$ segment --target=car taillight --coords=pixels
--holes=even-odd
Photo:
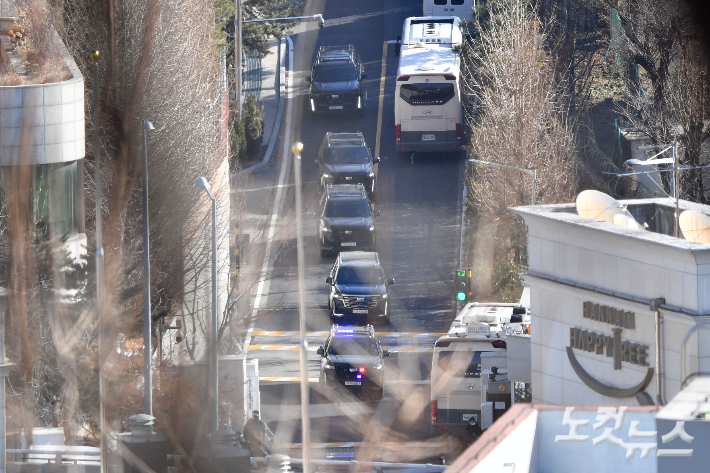
[[[396,141],[397,143],[401,142],[401,125],[395,125],[395,133]]]
[[[450,74],[445,74],[447,75],[444,75],[445,80],[456,80],[456,77],[454,75]]]
[[[456,140],[459,141],[462,139],[462,125],[458,123],[456,125]]]
[[[449,341],[437,341],[435,344],[436,347],[449,347],[451,342]]]
[[[404,76],[399,76],[397,79],[397,81],[408,81],[410,77],[411,76]]]
[[[365,373],[366,370],[365,367],[360,367],[358,371],[360,372],[358,373]]]
[[[493,347],[496,348],[507,348],[507,346],[506,341],[501,340],[491,341]]]
[[[438,408],[438,404],[437,400],[432,400],[431,403],[431,423],[436,423],[437,421]]]

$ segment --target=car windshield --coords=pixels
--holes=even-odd
[[[454,84],[440,83],[420,83],[418,84],[405,84],[401,85],[400,94],[401,98],[411,105],[443,105],[455,96]]]
[[[379,285],[384,283],[382,272],[379,267],[371,266],[341,266],[338,272],[336,283],[339,284],[375,284]]]
[[[316,82],[330,82],[353,81],[357,80],[357,74],[355,66],[350,61],[338,64],[322,64],[315,68],[314,76],[313,80]]]
[[[346,335],[340,335],[340,336],[332,338],[328,350],[328,355],[353,356],[378,356],[378,347],[376,341],[372,338],[362,336]]]
[[[356,147],[332,147],[327,150],[325,161],[326,163],[335,165],[340,164],[369,164],[369,154],[366,148],[362,146]]]
[[[449,376],[471,378],[479,378],[481,373],[481,352],[477,351],[473,352],[469,351],[443,351],[439,353],[438,364],[439,369],[446,372]]]
[[[370,206],[367,200],[363,198],[364,199],[332,199],[328,201],[326,209],[326,217],[331,218],[342,218],[369,217],[371,214]]]

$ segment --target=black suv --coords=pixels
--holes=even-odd
[[[385,371],[383,358],[389,355],[388,351],[382,349],[372,326],[344,326],[334,325],[324,345],[316,351],[321,356],[319,383],[320,388],[343,386],[361,398],[381,400],[384,394]]]
[[[321,46],[312,67],[311,75],[305,79],[311,83],[309,94],[311,112],[347,110],[356,110],[364,114],[367,98],[367,94],[363,82],[367,75],[353,45],[344,46]]]
[[[361,132],[353,133],[334,133],[328,132],[325,136],[316,160],[319,168],[318,173],[321,177],[320,182],[321,190],[328,184],[363,184],[371,197],[374,196],[376,180],[374,165],[380,162],[380,157],[372,157]]]
[[[379,211],[373,211],[372,205],[362,184],[356,185],[327,185],[322,197],[317,211],[319,243],[321,256],[325,256],[331,251],[338,251],[349,248],[374,250],[376,245],[376,232],[374,224],[374,217],[379,215]]]
[[[369,320],[377,321],[383,324],[389,324],[389,296],[387,287],[396,282],[391,278],[387,279],[376,252],[369,252],[358,251],[354,252],[340,252],[326,280],[329,287],[328,306],[331,318],[335,322],[355,320],[367,322]]]

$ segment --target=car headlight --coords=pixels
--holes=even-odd
[[[384,294],[380,297],[383,299],[387,299],[388,298],[388,294]]]
[[[374,172],[370,172],[368,176],[371,178],[374,178],[375,177],[375,173]]]
[[[331,230],[323,221],[322,224],[321,231],[327,233],[327,232],[331,232]]]
[[[369,231],[371,231],[371,232],[375,230],[374,224],[373,226],[370,226]]]
[[[333,299],[339,299],[340,297],[341,296],[337,293],[336,293],[334,294],[333,295]]]
[[[328,359],[326,359],[326,362],[324,366],[325,369],[334,369],[334,366],[332,362]]]
[[[327,173],[323,173],[322,178],[327,179],[332,179],[333,176],[331,174]]]
[[[383,368],[382,363],[379,363],[374,366],[374,369],[379,370],[381,370]]]

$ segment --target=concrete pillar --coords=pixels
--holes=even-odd
[[[237,432],[241,432],[252,409],[259,409],[258,402],[258,368],[256,372],[257,379],[255,387],[253,378],[254,368],[251,360],[247,360],[245,355],[221,355],[219,359],[219,397],[222,409],[226,408],[230,412],[221,412],[222,425],[226,425],[225,421],[229,415],[231,429]],[[254,396],[253,391],[256,387],[256,405],[253,400]]]
[[[146,470],[140,467],[141,462],[155,473],[167,473],[167,439],[164,435],[153,432],[153,417],[145,414],[139,414],[129,418],[129,427],[130,433],[118,434],[119,451],[122,461],[124,473],[141,473]]]
[[[210,437],[209,447],[202,450],[196,459],[194,466],[197,473],[246,473],[251,472],[251,463],[249,450],[235,447],[236,437],[235,431],[221,429],[212,433]]]

